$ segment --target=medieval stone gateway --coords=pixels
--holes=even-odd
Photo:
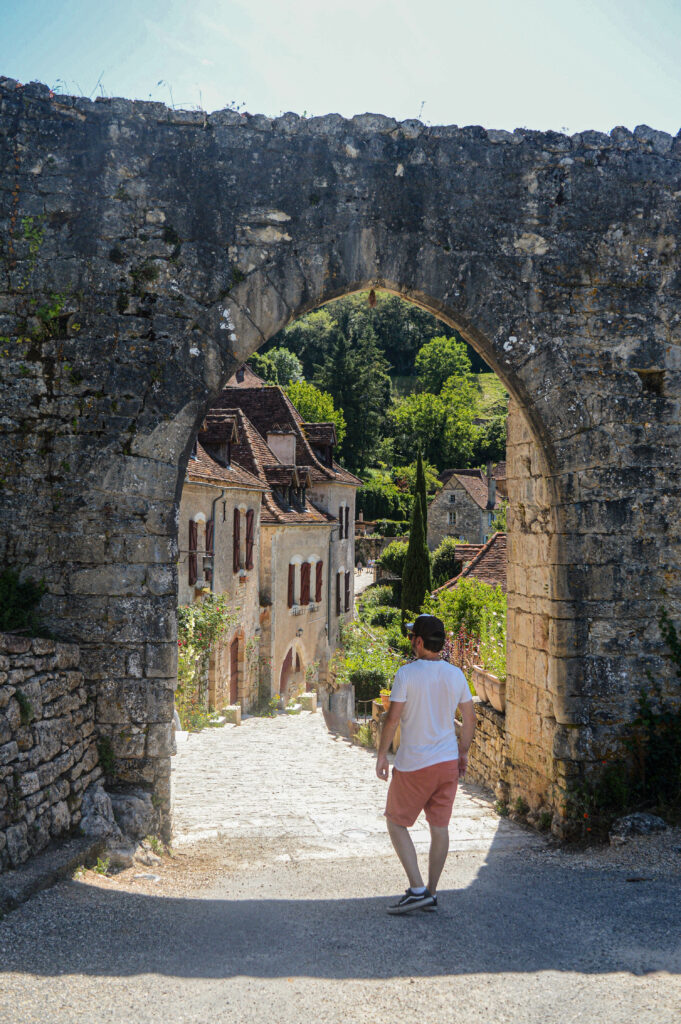
[[[670,677],[656,623],[660,605],[680,615],[681,355],[681,140],[647,128],[575,135],[426,126],[379,116],[301,118],[172,111],[160,104],[54,96],[44,87],[0,79],[0,365],[2,377],[2,562],[47,580],[43,614],[57,637],[77,644],[98,730],[112,741],[117,782],[144,784],[167,809],[171,720],[176,659],[176,511],[190,447],[203,413],[237,365],[291,319],[339,295],[369,287],[390,289],[457,327],[499,375],[520,410],[509,451],[511,494],[515,509],[509,540],[510,652],[502,773],[511,793],[558,809],[571,777],[615,747],[632,715],[638,687],[649,670],[662,681]]]

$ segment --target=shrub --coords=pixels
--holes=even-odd
[[[506,621],[506,597],[499,586],[492,587],[475,579],[463,578],[454,589],[442,591],[438,595],[427,597],[421,611],[436,615],[443,620],[447,632],[451,632],[457,635],[462,625],[468,633],[478,637],[482,636],[487,624],[496,617]]]
[[[379,586],[373,586],[367,589],[361,596],[361,600],[365,607],[390,605],[393,593],[391,585],[381,585]]]
[[[395,624],[400,624],[401,618],[399,609],[389,606],[378,606],[368,614],[367,618],[370,625],[385,627]]]
[[[456,538],[446,537],[432,555],[432,568],[433,586],[437,588],[458,575],[462,567],[462,561],[455,557],[455,552],[459,542]]]
[[[402,520],[382,519],[376,522],[376,534],[385,537],[395,537],[405,535],[408,529],[408,525],[406,521]]]
[[[336,651],[331,663],[331,672],[336,686],[351,682],[355,687],[356,701],[373,699],[377,697],[381,688],[391,686],[395,673],[403,662],[403,658],[390,649],[387,642],[378,637],[369,635],[361,623],[355,621],[342,628],[341,634],[341,646]]]
[[[384,549],[377,561],[378,566],[396,576],[401,577],[408,546],[407,541],[393,541]]]

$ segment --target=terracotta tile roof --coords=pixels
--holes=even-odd
[[[206,418],[199,433],[199,440],[204,444],[219,444],[227,442],[234,442],[238,440],[237,419],[234,413],[223,410],[215,410]]]
[[[311,445],[323,446],[330,445],[336,445],[337,442],[335,424],[331,422],[323,423],[309,423],[305,422],[301,424],[304,433]]]
[[[457,474],[453,474],[461,485],[473,499],[480,508],[484,510],[490,507],[488,503],[488,497],[489,497],[487,480],[481,476],[476,477],[465,475]],[[498,508],[501,504],[501,499],[495,489],[495,500],[493,508]]]
[[[248,364],[243,364],[229,380],[226,385],[229,387],[237,387],[242,388],[260,387],[265,386],[265,381],[256,374]]]
[[[311,480],[321,482],[340,482],[360,486],[361,480],[334,462],[331,467],[325,466],[315,454],[305,434],[303,420],[282,388],[261,383],[247,386],[245,376],[244,381],[236,387],[228,383],[213,408],[240,408],[264,440],[268,433],[294,433],[296,440],[295,464],[310,466]],[[252,376],[258,380],[257,375]]]
[[[459,560],[465,565],[471,562],[474,557],[480,552],[484,545],[482,544],[462,544],[455,547],[455,559]]]
[[[302,525],[337,522],[336,518],[324,512],[307,500],[304,506],[296,501],[290,508],[277,498],[268,479],[269,474],[275,475],[282,470],[286,488],[295,480],[307,482],[307,466],[282,466],[241,408],[211,410],[206,417],[209,421],[214,414],[232,413],[237,424],[239,440],[232,444],[232,464],[238,464],[249,478],[255,479],[259,488],[264,492],[261,511],[261,522],[270,524],[283,523]],[[213,462],[204,452],[205,457]],[[215,464],[218,470],[223,469]]]
[[[492,586],[500,586],[503,592],[507,593],[507,553],[506,534],[498,532],[494,534],[473,559],[458,575],[433,592],[437,593],[443,590],[454,589],[460,580],[464,578],[474,578]]]
[[[233,461],[229,467],[220,466],[206,451],[201,444],[197,441],[196,457],[189,460],[186,473],[186,479],[190,482],[194,480],[205,482],[213,482],[221,487],[225,487],[266,491],[266,485],[255,475],[251,473]]]

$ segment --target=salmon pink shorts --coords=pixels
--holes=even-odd
[[[435,827],[448,827],[458,784],[458,760],[450,760],[414,771],[402,772],[394,768],[388,791],[385,816],[395,824],[406,827],[411,827],[423,809],[429,824]]]

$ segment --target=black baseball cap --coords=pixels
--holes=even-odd
[[[443,622],[438,617],[427,614],[422,614],[417,617],[414,622],[405,624],[407,631],[428,641],[445,641],[445,628]]]

